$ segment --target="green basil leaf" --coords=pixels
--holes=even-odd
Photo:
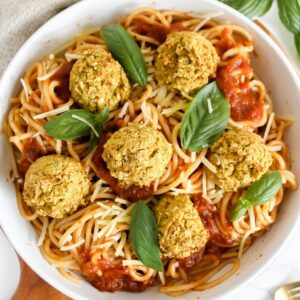
[[[90,133],[91,129],[88,125],[73,117],[75,115],[85,120],[90,124],[94,124],[94,115],[86,110],[80,109],[75,109],[62,113],[62,114],[47,121],[44,127],[45,132],[49,135],[57,139],[62,140],[70,140],[75,139],[81,137]]]
[[[118,24],[110,24],[103,27],[103,37],[106,44],[113,57],[123,66],[129,77],[134,83],[137,83],[142,86],[145,86],[147,82],[147,69],[145,59],[142,53],[140,48],[135,41],[123,27]]]
[[[96,115],[95,118],[94,124],[95,128],[99,135],[100,137],[103,131],[104,127],[104,126],[108,119],[109,115],[109,111],[106,107],[102,112]],[[89,151],[93,150],[96,146],[98,142],[98,138],[97,137],[93,131],[91,131],[91,133],[89,145]]]
[[[230,107],[229,103],[217,86],[216,82],[212,82],[204,87],[198,92],[185,113],[182,120],[180,132],[181,146],[192,151],[199,151],[209,146],[215,142],[224,131],[226,129],[230,114]],[[212,112],[209,112],[208,103],[209,98],[212,108]]]
[[[268,12],[272,5],[273,1],[274,0],[246,0],[248,1],[242,0],[219,0],[219,1],[224,3],[239,11],[240,12],[250,18],[253,18],[262,16]]]
[[[91,132],[89,144],[89,148],[88,150],[89,152],[91,151],[96,147],[98,142],[98,138],[92,130]]]
[[[282,179],[281,174],[277,171],[272,171],[265,175],[259,180],[250,185],[250,186],[244,194],[239,200],[234,207],[231,213],[230,218],[232,221],[240,219],[247,211],[250,206],[254,206],[261,205],[269,201],[275,196],[282,184]]]
[[[300,33],[294,35],[294,40],[298,55],[300,58]]]
[[[231,221],[238,220],[246,213],[248,209],[251,205],[249,201],[247,199],[241,198],[240,198],[235,205],[231,213],[230,217]]]
[[[279,0],[277,1],[278,5],[279,15],[281,21],[289,31],[295,34],[300,34],[300,4],[299,0]]]
[[[158,240],[157,224],[154,216],[150,208],[146,204],[139,200],[134,206],[131,214],[130,233],[130,240],[133,248],[140,261],[145,265],[149,267],[158,271],[163,271],[163,265],[160,256],[160,252]]]
[[[274,172],[270,172],[265,175],[259,180],[255,182],[248,188],[243,197],[247,199],[253,206],[261,205],[267,202],[273,198],[275,196],[282,184],[282,179],[281,174],[277,171],[272,171]]]

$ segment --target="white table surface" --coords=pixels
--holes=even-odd
[[[289,282],[300,280],[300,242],[298,239],[298,232],[300,232],[300,224],[294,235],[289,241],[283,250],[271,265],[263,272],[255,278],[252,282],[232,296],[231,299],[256,300],[269,300],[273,298],[273,293],[279,286]],[[8,300],[11,296],[17,284],[20,270],[16,255],[14,255],[11,247],[0,232],[0,300]],[[293,41],[293,37],[283,26],[278,20],[277,9],[276,5],[273,5],[272,9],[263,17],[259,19],[270,31],[286,49],[288,54],[294,62],[300,73],[300,60],[297,56]],[[0,5],[4,3],[0,0]],[[24,1],[17,0],[21,3]],[[15,0],[11,2],[18,2]]]

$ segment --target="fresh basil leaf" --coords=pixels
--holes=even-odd
[[[75,109],[62,113],[62,114],[47,121],[44,127],[46,133],[51,136],[57,139],[62,140],[70,140],[75,139],[81,137],[90,133],[91,129],[88,125],[73,117],[74,115],[79,117],[87,121],[88,123],[93,124],[94,122],[94,115],[86,110],[80,109]]]
[[[109,111],[106,107],[103,111],[95,116],[95,120],[94,124],[95,128],[99,135],[100,137],[103,131],[104,127],[104,126],[108,119],[109,115]],[[89,151],[93,150],[96,146],[98,142],[98,138],[97,137],[93,131],[91,131],[89,146]]]
[[[219,1],[228,5],[250,18],[253,18],[262,16],[268,12],[272,5],[273,1],[274,0],[246,0],[248,1],[242,0],[219,0]]]
[[[300,4],[299,0],[279,0],[277,1],[278,5],[279,15],[281,21],[289,31],[295,34],[300,34]]]
[[[238,220],[246,213],[248,209],[251,205],[249,201],[243,198],[240,198],[235,205],[231,213],[230,217],[231,221]]]
[[[255,182],[248,188],[243,197],[250,201],[251,205],[255,206],[264,204],[270,200],[275,196],[282,184],[282,179],[281,174],[277,171],[272,171],[274,172],[270,172],[265,175],[259,180]]]
[[[277,171],[272,171],[265,175],[259,180],[256,181],[252,184],[250,186],[244,194],[242,198],[240,198],[234,207],[231,213],[230,218],[232,221],[240,219],[247,211],[250,206],[256,206],[264,204],[270,200],[275,196],[282,184],[282,179],[281,174]]]
[[[294,35],[294,40],[298,55],[300,58],[300,33]]]
[[[181,146],[192,151],[199,151],[215,142],[224,131],[226,129],[230,114],[230,107],[229,103],[217,86],[216,82],[212,82],[200,90],[195,97],[188,108],[183,117],[180,132]],[[208,104],[209,100],[209,98],[212,108],[212,112],[209,112]]]
[[[91,132],[89,144],[89,148],[88,150],[89,152],[93,150],[97,145],[98,141],[98,137],[96,136],[94,132]]]
[[[142,53],[140,48],[135,41],[123,27],[118,24],[110,24],[103,27],[103,37],[106,44],[113,57],[123,66],[130,79],[135,83],[137,83],[142,86],[145,86],[147,82],[147,69],[145,59]]]
[[[134,206],[132,210],[131,216],[130,231],[130,240],[133,248],[140,261],[145,265],[149,267],[158,271],[163,271],[163,265],[160,256],[160,252],[158,240],[157,224],[154,216],[150,208],[146,204],[139,200]]]

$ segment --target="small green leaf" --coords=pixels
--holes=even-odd
[[[274,172],[270,172],[265,175],[259,180],[255,182],[248,188],[243,197],[250,201],[251,205],[258,206],[256,205],[261,205],[267,202],[273,198],[275,196],[279,189],[282,184],[282,179],[281,174],[277,171],[272,171]]]
[[[230,217],[231,221],[237,220],[239,219],[246,213],[248,209],[251,205],[249,201],[243,198],[240,198],[235,205],[231,213]]]
[[[110,24],[103,27],[103,37],[106,45],[114,58],[122,65],[132,82],[137,83],[142,86],[145,86],[147,82],[147,71],[145,59],[142,53],[140,48],[135,41],[123,27],[118,24]]]
[[[299,0],[277,0],[279,12],[279,16],[282,22],[289,31],[295,34],[300,34],[300,4]]]
[[[98,139],[94,132],[91,132],[89,144],[89,148],[88,150],[89,152],[93,150],[97,145],[98,141]]]
[[[240,198],[234,207],[230,216],[230,218],[232,221],[240,219],[247,211],[248,208],[252,206],[256,206],[264,204],[272,199],[277,193],[282,184],[282,179],[281,174],[277,171],[272,171],[265,175],[259,180],[250,185],[250,186],[244,194],[242,198]]]
[[[239,11],[240,12],[250,18],[253,18],[262,16],[268,12],[272,5],[273,1],[274,0],[223,0],[219,0],[219,1],[224,3]]]
[[[99,135],[100,137],[103,131],[104,127],[104,126],[108,119],[109,115],[109,111],[106,107],[103,111],[95,116],[95,123],[94,125]],[[97,136],[95,135],[93,131],[91,133],[89,147],[89,151],[93,150],[96,147],[98,140]]]
[[[142,263],[147,266],[158,271],[163,272],[163,265],[160,256],[160,252],[158,240],[157,224],[154,216],[150,208],[146,204],[139,200],[134,206],[131,214],[130,233],[130,240],[133,248],[137,256]]]
[[[298,55],[300,58],[300,32],[299,34],[295,34],[294,36],[294,40]]]
[[[72,116],[74,115],[86,120],[89,123],[93,124],[94,120],[94,115],[86,110],[80,109],[74,109],[63,113],[60,115],[49,120],[44,126],[45,132],[49,135],[57,139],[62,140],[70,140],[75,139],[81,137],[90,133],[91,129],[88,125],[73,117]]]
[[[199,151],[209,146],[216,141],[223,132],[226,129],[230,114],[230,107],[229,103],[217,86],[216,82],[212,82],[200,90],[195,97],[188,108],[183,117],[180,132],[181,145],[182,147],[191,151]],[[210,100],[212,111],[209,112],[209,98]]]

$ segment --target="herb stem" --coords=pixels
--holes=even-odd
[[[76,115],[72,114],[72,118],[76,119],[80,121],[90,127],[93,132],[96,136],[98,139],[99,135],[98,132],[96,130],[93,125],[86,120]]]

